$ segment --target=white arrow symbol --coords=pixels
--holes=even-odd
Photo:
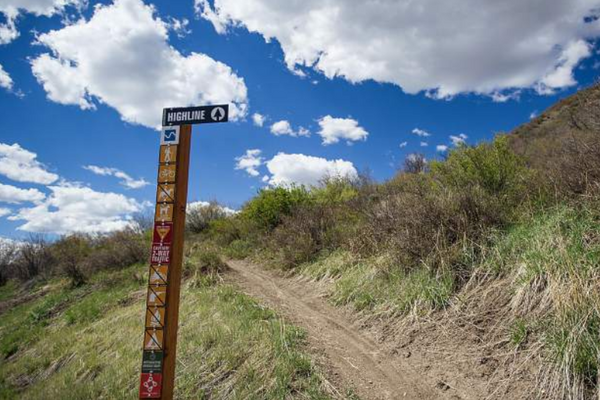
[[[225,113],[224,109],[220,107],[217,107],[213,109],[211,113],[211,118],[216,121],[220,121],[225,117]]]

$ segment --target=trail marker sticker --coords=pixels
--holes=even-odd
[[[171,260],[171,247],[167,245],[153,244],[151,250],[151,264],[169,264]]]
[[[161,223],[172,222],[173,218],[173,204],[169,203],[159,203],[156,208],[156,212],[155,219],[156,223],[160,224]]]
[[[160,184],[158,185],[157,194],[157,203],[168,202],[174,202],[175,196],[175,185],[173,184]]]
[[[170,245],[172,241],[173,226],[173,222],[167,222],[163,223],[155,223],[154,227],[153,236],[153,243],[158,244]]]
[[[164,323],[165,311],[164,307],[155,307],[153,308],[148,308],[146,314],[146,328],[164,328]]]
[[[161,351],[144,351],[143,355],[142,368],[143,373],[158,373],[162,372],[162,368],[163,352]]]
[[[168,108],[163,110],[163,126],[183,125],[192,124],[213,123],[228,122],[229,112],[229,105],[214,105],[210,106],[187,107],[177,108]]]
[[[141,375],[140,388],[139,392],[142,399],[153,398],[160,398],[162,389],[162,373],[142,373]]]
[[[174,165],[168,164],[170,165],[162,165],[159,167],[158,182],[159,183],[170,183],[175,182],[176,178],[176,166]]]
[[[150,329],[146,330],[144,344],[144,350],[163,350],[163,331],[158,329]]]
[[[168,265],[150,265],[149,284],[152,285],[166,285],[167,281]]]
[[[169,145],[167,144],[175,145],[179,143],[179,136],[180,130],[179,126],[170,126],[168,127],[163,127],[161,134],[161,139],[160,144],[163,145]]]
[[[159,162],[162,163],[174,163],[176,162],[177,150],[177,146],[175,145],[164,145],[160,147],[160,151]]]
[[[166,302],[166,286],[150,286],[148,292],[148,296],[147,303],[148,307],[164,306]]]

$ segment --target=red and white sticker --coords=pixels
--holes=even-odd
[[[162,244],[167,245],[171,244],[172,240],[173,228],[173,222],[168,222],[162,223],[158,222],[154,224],[153,239],[153,244]]]
[[[144,399],[151,398],[160,398],[162,389],[162,374],[158,373],[142,373],[141,375],[140,388],[139,392],[140,398]]]
[[[151,251],[151,264],[170,264],[170,258],[171,250],[170,245],[158,244],[153,244]]]

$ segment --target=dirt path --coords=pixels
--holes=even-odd
[[[228,263],[235,272],[231,278],[247,293],[277,310],[289,319],[307,330],[310,343],[317,355],[322,354],[324,359],[320,360],[329,369],[328,376],[341,391],[351,387],[363,400],[378,399],[457,399],[461,397],[448,393],[436,386],[436,382],[430,382],[428,378],[402,363],[402,359],[389,353],[366,333],[359,330],[337,309],[326,302],[312,283],[285,278],[242,261],[232,261]]]

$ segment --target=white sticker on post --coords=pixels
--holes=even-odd
[[[179,139],[180,127],[178,126],[169,126],[167,127],[165,126],[162,128],[160,144],[163,145],[168,145],[170,144],[175,145],[179,143]]]

